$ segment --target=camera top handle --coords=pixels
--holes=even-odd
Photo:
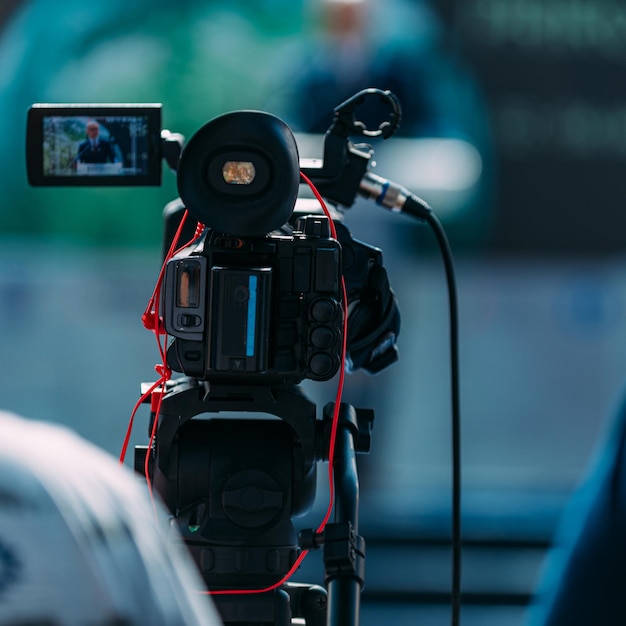
[[[335,119],[328,132],[338,134],[345,137],[352,135],[361,135],[372,138],[379,137],[386,139],[393,135],[399,126],[401,118],[401,109],[399,101],[392,92],[373,88],[361,91],[339,105],[334,109]],[[356,119],[355,113],[373,96],[377,96],[381,103],[390,108],[389,119],[380,123],[377,129],[369,129],[364,122]]]
[[[374,152],[370,146],[365,144],[354,145],[349,138],[355,136],[387,139],[397,130],[401,117],[400,103],[392,92],[371,88],[359,92],[335,108],[333,122],[325,135],[323,161],[301,159],[301,170],[313,183],[325,199],[348,208],[353,204]],[[388,118],[379,123],[377,128],[369,128],[366,123],[357,118],[357,113],[363,112],[377,99],[388,111]]]

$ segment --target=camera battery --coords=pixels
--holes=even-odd
[[[241,372],[256,373],[268,370],[269,315],[271,290],[271,268],[239,269],[212,267],[211,272],[212,285],[211,322],[208,351],[211,356],[211,369],[224,372]]]

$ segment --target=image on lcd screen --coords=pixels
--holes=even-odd
[[[147,116],[105,116],[99,117],[54,115],[43,117],[43,177],[116,176],[148,176],[149,133]]]

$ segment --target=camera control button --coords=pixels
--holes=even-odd
[[[315,300],[311,305],[310,310],[311,317],[316,321],[320,323],[328,323],[334,318],[336,313],[337,303],[330,299],[323,298]]]
[[[313,346],[319,349],[328,349],[334,344],[335,338],[335,333],[329,327],[323,326],[319,326],[311,331],[311,342]]]
[[[188,314],[180,314],[178,317],[178,324],[180,328],[193,328],[201,326],[202,321],[201,317],[196,315]]]
[[[327,217],[325,216],[308,215],[301,218],[297,221],[297,226],[303,233],[306,237],[315,238],[322,238],[329,239],[331,234],[329,222]]]
[[[309,359],[309,366],[310,370],[315,376],[322,377],[329,376],[333,371],[333,361],[330,355],[322,352],[317,352]]]

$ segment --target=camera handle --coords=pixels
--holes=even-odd
[[[313,183],[325,199],[333,203],[346,207],[352,206],[359,192],[362,180],[368,170],[374,151],[372,147],[366,144],[353,144],[349,138],[356,136],[387,139],[397,130],[401,117],[401,109],[398,99],[392,92],[371,88],[357,93],[334,109],[334,119],[324,138],[324,150],[323,159],[300,159],[301,170]],[[357,118],[357,113],[365,110],[373,101],[387,109],[388,117],[381,122],[377,128],[369,128],[364,122]]]
[[[371,138],[381,137],[386,139],[393,135],[399,126],[401,118],[401,107],[398,99],[391,91],[374,88],[368,88],[357,93],[339,105],[334,110],[334,120],[328,132],[338,134],[347,138],[352,135],[360,135]],[[384,120],[374,129],[368,128],[367,124],[357,118],[356,114],[359,109],[374,98],[378,99],[381,104],[389,109],[388,119]]]

